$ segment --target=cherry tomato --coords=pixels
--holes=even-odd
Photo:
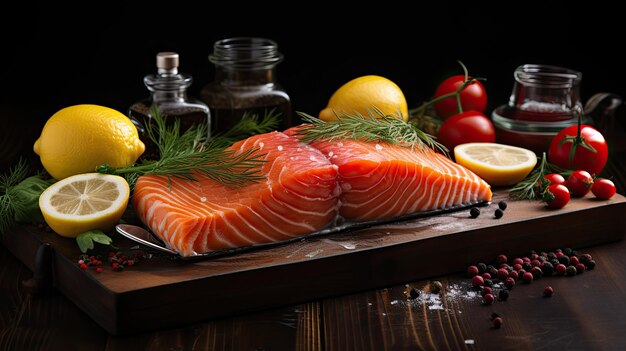
[[[616,191],[616,187],[614,183],[610,180],[605,178],[596,178],[591,188],[591,192],[595,195],[594,196],[600,199],[605,200],[609,199],[615,195]]]
[[[486,90],[482,83],[476,80],[465,87],[460,93],[460,98],[463,111],[478,111],[484,113],[487,105],[487,95]],[[438,85],[433,98],[437,98],[447,94],[455,92],[465,81],[465,75],[455,75],[446,79]],[[434,106],[438,116],[443,119],[450,117],[459,113],[456,97],[453,96],[436,103]]]
[[[568,136],[576,136],[578,128],[577,124],[563,129],[552,139],[548,152],[548,158],[551,163],[565,169],[572,170],[576,170],[580,169],[585,170],[596,177],[604,168],[608,159],[608,146],[603,135],[592,126],[581,124],[581,136],[587,144],[594,148],[596,153],[580,145],[576,147],[574,155],[570,162],[570,151],[572,147],[572,142],[566,142],[560,144],[563,139]]]
[[[551,184],[543,195],[543,200],[549,208],[563,208],[570,200],[570,193],[567,187],[561,184]]]
[[[576,170],[571,173],[567,180],[565,185],[569,190],[572,196],[579,197],[585,196],[590,190],[594,182],[593,177],[587,171],[583,170]]]
[[[448,148],[448,150],[452,152],[455,146],[465,143],[474,142],[495,142],[495,129],[490,119],[481,112],[475,111],[467,111],[453,116],[445,120],[441,126],[437,134],[438,141]]]
[[[547,174],[543,177],[546,179],[551,183],[549,184],[565,184],[566,182],[565,178],[560,174],[558,173],[549,173],[551,174]]]

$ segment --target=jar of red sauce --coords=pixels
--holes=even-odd
[[[580,84],[582,76],[580,72],[563,67],[537,64],[526,64],[515,68],[513,90],[508,103],[498,107],[493,111],[491,117],[496,130],[496,141],[500,143],[523,147],[534,151],[538,156],[547,151],[552,138],[561,130],[566,127],[577,123],[578,115],[583,113],[582,103],[580,99]],[[589,118],[583,116],[583,123],[589,123]]]

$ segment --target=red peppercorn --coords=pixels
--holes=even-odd
[[[114,270],[115,268],[115,270],[119,268],[119,264],[117,263],[112,263],[112,265],[111,265]]]
[[[576,256],[571,256],[570,259],[570,264],[576,266],[579,262],[580,264],[579,258]]]
[[[83,263],[79,265],[80,268],[84,270],[88,269],[87,268],[87,264]]]
[[[512,271],[509,273],[509,277],[515,280],[517,280],[519,278],[519,274],[518,271]]]
[[[591,255],[589,254],[582,254],[579,258],[580,263],[586,263],[592,260],[593,259]]]
[[[503,254],[501,254],[497,256],[496,261],[498,264],[502,264],[507,262],[508,260],[507,256]]]
[[[567,267],[563,264],[558,264],[557,266],[556,264],[555,270],[558,275],[564,275],[566,273],[566,269]]]
[[[521,258],[517,257],[519,258],[515,258],[512,263],[514,266],[518,264],[521,266],[521,265],[524,261]]]
[[[539,256],[537,253],[532,253],[530,256],[530,260],[533,261],[533,260],[537,260]]]
[[[530,263],[531,261],[531,259],[527,257],[523,257],[522,260],[523,262],[527,262]]]
[[[554,293],[554,289],[550,286],[546,286],[544,289],[543,294],[546,297],[551,297]]]
[[[493,325],[495,329],[500,329],[503,324],[503,319],[501,317],[497,317],[493,319]]]
[[[541,261],[540,261],[537,259],[531,261],[531,266],[536,267],[537,267],[541,266]]]
[[[525,272],[522,277],[523,282],[528,284],[532,282],[534,278],[532,273],[528,272]]]
[[[486,286],[482,288],[481,292],[481,296],[483,296],[483,297],[487,294],[492,294],[492,288],[487,286]]]
[[[586,267],[585,266],[583,263],[579,263],[575,265],[577,273],[578,274],[582,274],[585,270]]]
[[[470,278],[475,276],[479,274],[479,270],[477,266],[476,265],[472,265],[467,268],[467,273]]]
[[[128,261],[127,259],[126,265],[130,267],[134,266],[135,262],[134,260],[130,259]]]
[[[472,286],[476,288],[477,288],[481,287],[484,283],[484,279],[482,276],[478,275],[472,277]]]
[[[522,270],[522,264],[518,263],[515,263],[513,267],[514,271],[518,271]]]
[[[505,280],[509,275],[509,271],[503,268],[501,268],[498,270],[498,274],[497,277],[501,280]]]
[[[530,272],[533,276],[534,279],[538,279],[542,277],[543,276],[543,272],[540,267],[536,266],[532,268]]]
[[[505,285],[507,289],[511,290],[515,285],[516,284],[515,280],[511,277],[509,277],[505,279],[504,284]]]
[[[483,296],[483,301],[485,305],[492,305],[495,300],[494,294],[488,293]]]
[[[108,253],[109,258],[110,257],[112,257],[116,256],[115,252],[111,251]]]
[[[101,273],[102,271],[102,267],[97,267],[95,271],[98,273]]]
[[[562,251],[558,251],[556,252],[555,253],[556,258],[558,258],[565,255],[563,253]]]
[[[486,272],[482,274],[482,277],[485,279],[491,279],[492,277],[490,273]]]

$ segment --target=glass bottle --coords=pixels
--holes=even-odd
[[[549,148],[550,141],[561,130],[566,127],[577,123],[578,115],[584,113],[580,96],[580,84],[582,76],[580,72],[562,67],[537,64],[525,64],[516,68],[514,72],[515,80],[508,104],[502,105],[493,110],[491,117],[496,131],[496,141],[502,143],[523,147],[532,150],[539,156]],[[589,118],[583,115],[583,122],[589,123]]]
[[[159,159],[158,148],[148,138],[145,130],[152,117],[151,110],[154,105],[169,126],[176,120],[180,120],[181,132],[200,122],[208,123],[209,130],[207,137],[210,137],[210,111],[207,105],[200,100],[188,95],[187,90],[193,82],[192,76],[178,71],[179,63],[179,55],[174,52],[159,52],[156,56],[157,73],[149,74],[144,77],[144,83],[150,92],[150,96],[131,105],[127,113],[139,131],[140,137],[146,145],[146,150],[140,158],[145,159]]]
[[[281,122],[278,130],[283,130],[291,126],[291,104],[290,97],[280,84],[276,82],[275,71],[276,66],[282,61],[283,57],[279,52],[276,42],[263,38],[241,37],[220,40],[214,43],[214,52],[209,56],[209,60],[215,65],[215,76],[212,82],[203,87],[201,94],[201,98],[210,108],[212,119],[212,133],[222,133],[232,128],[242,117],[245,113],[256,114],[259,118],[273,110],[275,113],[279,113]]]

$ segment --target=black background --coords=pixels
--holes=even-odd
[[[294,110],[315,114],[324,107],[333,92],[349,79],[368,74],[378,74],[393,80],[402,88],[411,108],[430,97],[438,83],[448,75],[462,73],[457,60],[463,61],[472,75],[486,78],[490,109],[507,102],[513,83],[513,70],[523,63],[539,63],[563,66],[583,72],[581,91],[584,102],[594,93],[604,91],[626,96],[624,57],[620,52],[624,46],[623,18],[616,9],[601,1],[575,3],[564,1],[487,3],[474,1],[459,3],[440,1],[432,3],[386,1],[348,4],[292,1],[283,5],[262,0],[249,4],[237,2],[226,3],[177,1],[161,4],[150,2],[140,7],[136,1],[124,4],[89,2],[82,6],[63,7],[53,2],[16,4],[16,11],[3,11],[1,25],[2,44],[0,111],[3,125],[25,136],[21,139],[29,152],[46,119],[62,107],[82,103],[100,104],[125,112],[130,104],[149,95],[142,81],[144,75],[155,72],[155,54],[160,51],[175,51],[180,54],[181,70],[195,77],[189,93],[198,97],[201,88],[213,79],[214,69],[208,58],[215,40],[238,36],[254,36],[274,39],[286,59],[277,67],[277,78],[291,96]]]

